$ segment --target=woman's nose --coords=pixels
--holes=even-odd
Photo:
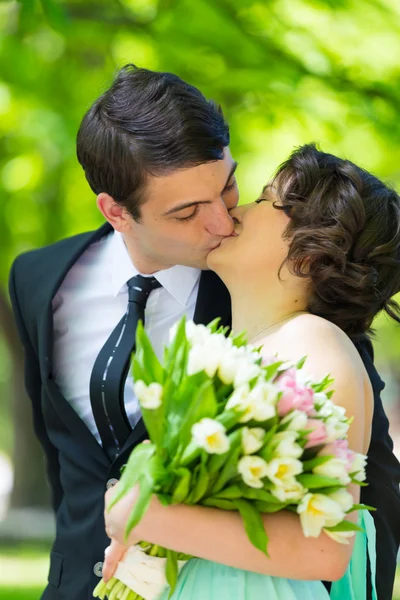
[[[229,211],[229,214],[232,219],[234,223],[241,223],[242,221],[243,215],[246,210],[245,206],[237,206]]]

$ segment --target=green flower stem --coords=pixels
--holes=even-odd
[[[107,582],[106,586],[106,590],[107,592],[111,591],[111,590],[115,584],[118,580],[114,577]]]
[[[159,545],[153,545],[148,554],[151,556],[155,557],[158,556]]]
[[[121,597],[120,596],[120,592],[121,593],[127,589],[124,583],[120,581],[117,581],[113,587],[108,597],[109,600],[116,600]]]
[[[100,600],[104,600],[106,593],[106,584],[105,582],[102,578],[101,580],[96,587],[93,592],[93,597],[98,598],[100,598]]]

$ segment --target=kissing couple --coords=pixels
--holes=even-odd
[[[175,75],[126,66],[84,116],[77,136],[77,154],[105,222],[98,230],[84,233],[18,256],[10,273],[10,295],[25,355],[26,385],[33,407],[35,429],[46,456],[57,526],[44,600],[88,600],[100,577],[110,578],[127,548],[123,538],[127,519],[136,499],[134,491],[109,512],[103,510],[117,490],[120,472],[134,446],[147,438],[129,368],[137,320],[141,318],[156,352],[161,356],[171,326],[184,315],[204,325],[218,317],[235,332],[246,331],[249,342],[284,360],[297,360],[306,355],[309,372],[318,378],[330,373],[336,382],[333,400],[353,418],[349,433],[349,448],[367,456],[367,487],[348,486],[354,500],[375,507],[364,547],[339,544],[323,533],[317,538],[304,538],[297,516],[285,511],[263,515],[269,536],[269,559],[249,543],[237,513],[197,506],[162,506],[154,496],[146,515],[127,541],[131,545],[143,540],[195,556],[181,572],[173,600],[241,600],[259,598],[290,600],[391,598],[400,536],[400,473],[380,396],[384,385],[375,368],[371,338],[373,318],[383,310],[400,323],[400,309],[393,297],[400,289],[400,198],[392,188],[351,162],[323,152],[311,143],[296,149],[271,178],[266,172],[265,186],[256,201],[240,207],[235,173],[236,164],[229,149],[229,128],[220,107]]]

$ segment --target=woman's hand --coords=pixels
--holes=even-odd
[[[117,567],[118,563],[123,557],[128,548],[128,547],[120,543],[115,540],[111,540],[111,545],[105,549],[105,555],[102,572],[102,576],[105,582],[108,582],[113,576]]]
[[[108,508],[119,489],[120,483],[118,483],[108,490],[105,495],[105,508],[104,515],[106,532],[109,538],[116,541],[121,545],[127,547],[135,544],[141,540],[136,532],[136,527],[130,534],[127,540],[125,540],[125,531],[129,516],[137,499],[139,490],[137,485],[131,490],[109,511]]]

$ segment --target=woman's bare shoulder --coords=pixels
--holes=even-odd
[[[262,352],[266,357],[276,353],[278,358],[286,361],[297,361],[302,358],[307,357],[303,368],[314,381],[319,380],[329,374],[333,379],[333,401],[346,409],[348,416],[354,417],[355,426],[350,428],[349,437],[350,447],[359,452],[365,452],[369,444],[373,397],[371,385],[363,363],[357,349],[345,333],[335,325],[328,321],[315,315],[308,314],[299,316],[287,323],[272,337],[266,338]]]
[[[298,360],[304,356],[308,356],[305,367],[313,368],[311,375],[319,376],[324,373],[333,371],[358,377],[363,381],[366,374],[364,365],[356,348],[349,338],[341,329],[331,322],[319,316],[310,314],[304,314],[296,317],[283,325],[273,337],[266,338],[263,353],[277,353],[280,358],[287,360]],[[264,344],[262,339],[260,345]]]

